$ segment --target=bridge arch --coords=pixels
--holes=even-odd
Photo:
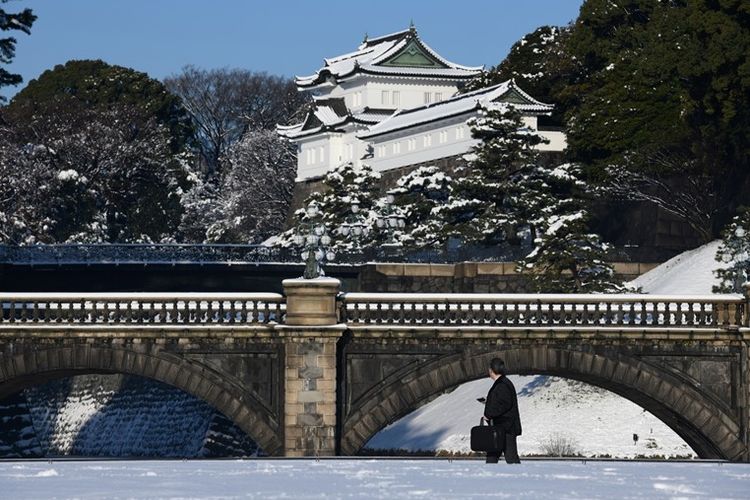
[[[223,414],[256,442],[260,448],[270,455],[281,454],[283,449],[278,425],[259,401],[233,381],[229,375],[221,373],[204,364],[193,363],[183,357],[161,350],[156,345],[136,344],[106,345],[77,343],[73,345],[29,348],[21,348],[0,354],[0,400],[25,388],[59,378],[90,373],[134,375],[158,381],[182,390],[189,394],[202,400]]]
[[[358,399],[342,424],[341,447],[342,454],[355,454],[382,428],[415,410],[445,391],[461,384],[487,376],[487,368],[491,359],[497,356],[504,359],[509,374],[538,374],[558,376],[582,381],[611,391],[637,404],[655,415],[685,440],[701,458],[716,458],[734,460],[742,460],[747,451],[740,437],[741,431],[737,421],[711,398],[669,371],[634,357],[606,354],[544,346],[523,348],[504,348],[487,352],[454,354],[433,359],[421,364],[384,386],[376,386]]]

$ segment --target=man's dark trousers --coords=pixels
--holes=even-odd
[[[505,444],[504,449],[499,452],[494,453],[492,452],[487,452],[486,463],[498,463],[500,454],[504,456],[506,463],[511,464],[520,464],[520,459],[518,455],[517,444],[517,436],[514,434],[505,433]]]

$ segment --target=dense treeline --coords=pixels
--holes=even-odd
[[[286,122],[303,103],[288,79],[247,71],[223,69],[208,72],[189,67],[162,83],[138,71],[97,61],[71,61],[47,71],[24,87],[0,113],[0,170],[7,181],[0,186],[0,241],[15,244],[81,242],[257,242],[279,231],[290,202],[296,163],[294,149],[268,130],[275,122]]]
[[[585,0],[577,20],[565,27],[543,26],[519,40],[501,63],[468,85],[468,91],[512,78],[534,97],[557,105],[545,124],[563,127],[570,143],[564,164],[543,167],[530,149],[535,137],[516,133],[519,117],[510,109],[500,109],[471,125],[475,137],[481,140],[472,162],[448,173],[429,166],[406,175],[392,191],[394,205],[378,198],[376,174],[344,165],[328,176],[328,191],[310,199],[328,210],[331,225],[354,221],[371,226],[384,211],[397,210],[408,223],[393,234],[370,232],[369,241],[352,241],[333,235],[339,250],[394,241],[409,249],[441,246],[456,240],[477,245],[530,245],[532,250],[521,265],[541,284],[576,276],[575,289],[610,289],[610,271],[601,265],[608,248],[592,230],[600,206],[623,201],[649,201],[683,219],[704,242],[716,237],[741,206],[747,204],[750,121],[750,4],[741,0],[618,0]],[[0,111],[0,167],[7,182],[0,186],[0,239],[5,242],[258,242],[281,232],[291,196],[296,162],[294,147],[274,134],[272,125],[289,121],[306,109],[307,100],[288,79],[239,69],[206,70],[190,66],[160,82],[143,73],[97,61],[72,61],[41,74]],[[34,18],[30,12],[23,12],[13,26],[28,33]],[[12,59],[13,39],[2,39],[4,63]],[[361,211],[350,213],[353,200]],[[593,275],[598,285],[587,284]]]
[[[742,0],[710,1],[586,0],[576,21],[567,27],[541,27],[515,44],[506,60],[474,83],[475,87],[513,78],[536,97],[557,104],[556,119],[566,127],[569,160],[582,164],[605,198],[643,200],[653,202],[683,219],[706,241],[716,237],[740,205],[748,203],[748,171],[750,158],[750,4]]]

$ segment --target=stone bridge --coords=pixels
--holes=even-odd
[[[55,378],[87,373],[123,373],[151,378],[179,388],[206,401],[236,423],[269,454],[286,456],[356,454],[377,431],[442,393],[462,383],[486,376],[488,361],[496,355],[504,358],[510,373],[555,375],[584,381],[614,392],[649,410],[678,433],[702,457],[749,462],[750,332],[745,298],[739,295],[678,296],[620,295],[428,294],[340,294],[338,280],[285,280],[284,294],[214,293],[124,294],[0,293],[0,399],[32,385]]]

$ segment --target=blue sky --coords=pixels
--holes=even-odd
[[[413,20],[422,38],[445,57],[460,64],[493,66],[503,59],[512,44],[524,34],[543,24],[564,24],[576,18],[582,0],[347,0],[14,0],[2,6],[10,12],[30,6],[39,17],[30,36],[18,33],[17,59],[6,69],[24,76],[24,85],[0,89],[2,95],[11,96],[44,70],[72,59],[99,59],[140,70],[160,79],[188,64],[204,67],[238,67],[288,76],[311,74],[320,67],[323,59],[354,50],[365,34],[376,36],[405,28]]]

